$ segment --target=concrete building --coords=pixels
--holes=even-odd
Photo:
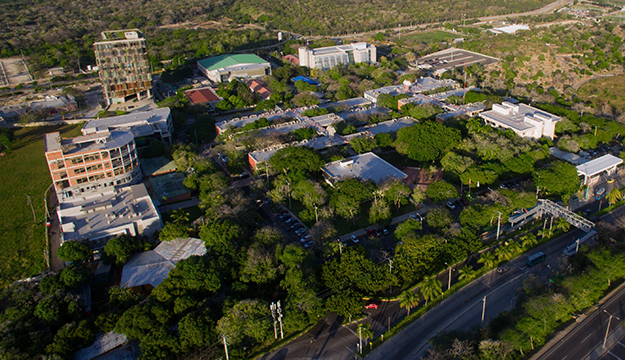
[[[364,181],[370,180],[378,184],[390,179],[402,179],[408,177],[405,173],[396,168],[372,152],[366,153],[336,161],[327,164],[321,169],[325,180],[332,186],[339,181],[354,177]]]
[[[203,241],[195,238],[186,238],[162,242],[153,250],[136,254],[132,256],[129,262],[124,265],[122,273],[121,283],[121,287],[134,289],[139,291],[148,292],[158,285],[167,278],[168,273],[174,268],[179,261],[187,259],[192,256],[202,256],[206,254],[207,250]]]
[[[130,30],[106,31],[101,33],[102,39],[94,44],[95,54],[99,75],[104,91],[104,96],[108,105],[126,102],[135,99],[140,100],[146,98],[151,98],[152,80],[146,45],[145,35],[137,29],[128,29]]]
[[[229,55],[222,55],[201,60],[197,62],[199,71],[212,81],[218,83],[225,83],[235,78],[248,79],[271,75],[271,66],[268,62],[257,56],[252,54],[231,54]]]
[[[135,112],[124,115],[106,118],[89,120],[84,126],[82,130],[83,135],[89,135],[104,131],[120,130],[132,133],[137,147],[143,147],[149,145],[150,141],[154,140],[158,140],[168,145],[172,144],[172,134],[174,130],[170,108],[158,108],[153,110],[141,112]]]
[[[377,99],[379,95],[384,94],[395,96],[401,94],[406,94],[410,96],[415,96],[419,94],[431,92],[441,88],[455,89],[459,89],[459,84],[455,81],[451,79],[437,79],[430,77],[423,77],[418,79],[414,82],[406,81],[401,85],[395,85],[382,87],[377,89],[364,91],[364,98],[372,102],[377,103]]]
[[[80,196],[76,196],[70,199],[67,198],[57,206],[57,213],[61,227],[61,241],[88,241],[90,247],[96,249],[104,247],[109,239],[123,234],[134,236],[141,234],[150,235],[163,227],[162,221],[158,212],[144,185],[142,184],[118,188],[108,187],[98,192],[85,193]]]
[[[555,125],[560,119],[560,117],[521,103],[514,104],[504,101],[501,105],[493,103],[492,110],[481,113],[480,116],[488,125],[505,129],[510,129],[523,138],[536,139],[543,137],[553,139],[555,130]]]
[[[617,167],[623,163],[623,159],[608,154],[576,166],[578,174],[583,177],[583,184],[586,185],[594,183],[598,181],[602,174],[611,175],[617,170]]]
[[[81,197],[91,193],[98,193],[107,188],[111,188],[122,185],[129,185],[141,180],[141,174],[133,135],[126,131],[104,131],[68,139],[62,139],[59,132],[45,134],[45,155],[55,190],[60,202],[76,197]]]
[[[320,48],[311,49],[304,47],[299,47],[299,60],[300,66],[325,70],[332,68],[339,64],[351,64],[363,62],[369,64],[376,63],[377,58],[375,46],[363,42],[351,44]]]

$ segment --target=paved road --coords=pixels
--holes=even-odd
[[[604,348],[603,343],[608,327],[610,314],[614,315],[620,319],[625,319],[625,287],[618,292],[601,305],[559,341],[537,358],[542,360],[559,359],[565,360],[588,359],[625,359],[625,348],[623,339],[625,336],[623,329],[622,321],[613,318],[610,325],[610,334],[618,333],[620,335]]]
[[[522,257],[509,263],[510,270],[502,274],[492,271],[456,293],[420,318],[367,357],[371,359],[410,359],[421,355],[427,348],[428,340],[442,330],[465,330],[475,325],[481,325],[482,300],[485,295],[487,304],[485,315],[485,322],[505,310],[509,310],[515,305],[516,289],[522,286],[522,281],[532,273],[545,279],[550,272],[546,265],[557,266],[557,258],[561,253],[563,248],[581,234],[581,230],[575,230],[540,247],[534,251],[543,251],[547,256],[546,261],[532,268],[522,269],[526,258]],[[334,318],[326,318],[301,337],[279,349],[263,356],[262,360],[305,359],[342,359],[351,358],[356,350],[356,337],[352,331],[357,326],[340,327],[340,322]],[[363,321],[372,324],[372,329],[376,336],[386,331],[389,323],[395,324],[406,316],[406,310],[400,307],[397,301],[385,302],[376,310],[366,310],[370,315]],[[313,344],[309,341],[314,336],[316,340]]]

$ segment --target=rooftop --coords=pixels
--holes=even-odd
[[[408,176],[404,173],[372,152],[368,152],[363,154],[340,160],[326,164],[322,170],[327,175],[334,181],[338,181],[349,178],[358,178],[362,180],[371,180],[378,184],[392,178],[401,179]]]
[[[370,126],[366,126],[358,130],[361,131],[365,130],[371,133],[375,136],[379,133],[386,133],[395,132],[402,128],[411,126],[417,123],[418,121],[411,117],[403,117],[398,119],[394,119],[378,123]]]
[[[155,220],[159,220],[160,216],[144,185],[140,184],[117,189],[109,188],[105,191],[86,197],[77,197],[73,199],[67,199],[59,205],[58,215],[61,221],[64,241],[71,240],[82,240],[86,239],[93,240],[101,239],[111,235],[111,231],[144,222],[148,225]]]
[[[96,336],[94,343],[90,346],[82,349],[76,352],[74,359],[77,360],[91,360],[120,346],[127,342],[128,338],[124,334],[120,334],[113,331],[107,333]]]
[[[184,186],[183,182],[185,178],[184,174],[177,172],[170,173],[149,178],[149,181],[153,188],[155,192],[156,197],[159,201],[174,197],[183,194],[189,193],[191,190]]]
[[[261,58],[253,54],[227,54],[223,55],[217,56],[198,61],[198,63],[209,71],[215,70],[223,68],[228,67],[244,64],[264,64],[269,65],[269,63]]]
[[[623,159],[621,159],[610,154],[608,154],[587,162],[577,166],[578,174],[583,175],[590,177],[600,173],[623,163]]]
[[[351,44],[326,47],[310,49],[315,56],[320,56],[333,54],[338,53],[345,53],[349,51],[360,50],[364,50],[372,46],[372,45],[362,42],[356,43]]]
[[[560,117],[551,114],[528,105],[521,103],[515,104],[505,101],[501,105],[497,104],[493,104],[493,109],[485,112],[479,115],[485,119],[500,123],[516,130],[521,131],[534,128],[534,126],[525,122],[525,118],[529,117],[536,121],[542,121],[547,119],[555,122],[560,120]]]
[[[63,154],[67,155],[117,148],[132,142],[134,138],[132,134],[126,131],[103,131],[99,132],[67,139],[62,139],[59,132],[45,134],[45,152],[62,150]]]
[[[132,40],[141,38],[145,38],[144,34],[140,30],[136,29],[126,29],[122,30],[113,30],[105,31],[101,32],[101,40],[98,42],[113,41],[128,40]]]
[[[85,135],[100,131],[123,128],[130,129],[131,127],[133,132],[140,131],[142,125],[147,127],[146,131],[142,132],[151,131],[149,134],[153,133],[153,127],[160,128],[166,126],[167,120],[171,115],[171,110],[167,107],[146,111],[129,113],[124,115],[98,119],[91,119],[83,126],[82,133]]]
[[[203,241],[195,238],[187,238],[183,239],[176,239],[160,243],[154,250],[140,253],[133,255],[129,261],[123,268],[121,283],[121,287],[133,287],[150,284],[155,287],[165,280],[170,270],[174,268],[176,263],[192,256],[203,256],[207,251]]]
[[[185,94],[192,104],[203,104],[208,103],[217,102],[222,100],[222,98],[216,94],[214,90],[210,87],[203,87],[205,88],[194,89],[185,91]]]
[[[164,157],[160,156],[161,157],[147,158],[142,158],[140,162],[144,175],[149,176],[154,176],[162,174],[176,171],[177,168],[175,162]]]

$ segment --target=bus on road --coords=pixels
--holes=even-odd
[[[546,256],[543,252],[537,252],[537,253],[527,257],[526,262],[526,264],[530,267],[535,265],[545,260]]]
[[[605,195],[606,191],[606,190],[603,186],[595,191],[595,199],[597,200],[601,200],[604,195]]]

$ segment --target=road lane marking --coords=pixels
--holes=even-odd
[[[614,354],[610,351],[607,352],[614,357],[619,360],[624,360]]]
[[[618,340],[618,344],[619,344],[624,347],[625,347],[625,344],[624,344],[619,341]]]
[[[590,334],[580,342],[582,343],[587,340],[591,335],[592,337],[592,334]]]

